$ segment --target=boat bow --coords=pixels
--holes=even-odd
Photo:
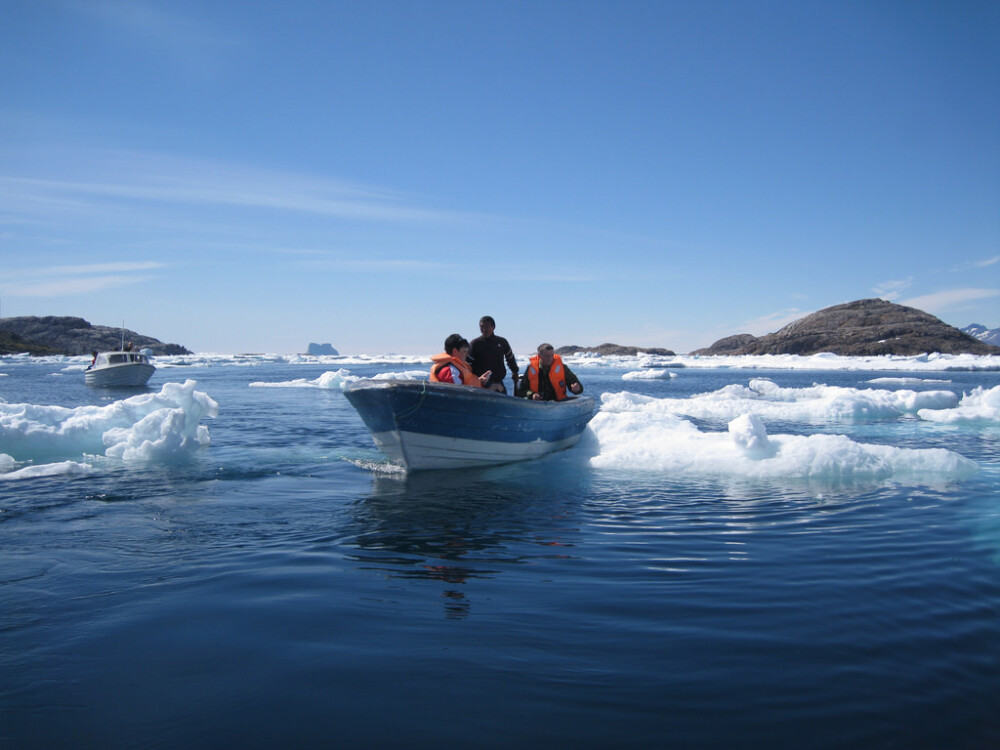
[[[410,469],[455,468],[504,463],[534,458],[575,444],[594,413],[595,400],[587,395],[560,402],[540,402],[512,397],[489,390],[431,382],[361,380],[344,387],[344,394],[359,413],[379,448],[392,460]]]

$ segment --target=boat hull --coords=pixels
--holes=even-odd
[[[145,386],[155,371],[155,367],[147,363],[129,363],[92,369],[85,371],[85,385],[99,387],[138,387]]]
[[[557,403],[528,401],[486,390],[430,382],[360,381],[344,387],[344,394],[357,410],[380,450],[394,462],[410,470],[467,468],[527,460],[570,447],[577,442],[594,412],[594,399],[585,396]]]

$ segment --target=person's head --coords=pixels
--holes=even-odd
[[[482,334],[487,337],[493,334],[496,326],[495,320],[490,316],[487,315],[482,317],[479,322],[479,328]]]
[[[447,337],[444,343],[444,349],[447,354],[464,359],[462,355],[462,349],[467,355],[469,346],[469,342],[456,332]]]
[[[554,347],[548,343],[540,344],[537,349],[539,356],[540,363],[545,366],[550,366],[554,359]]]

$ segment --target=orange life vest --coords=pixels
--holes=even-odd
[[[469,365],[463,361],[446,353],[442,353],[431,357],[433,364],[430,371],[429,382],[443,382],[438,379],[438,373],[443,366],[454,365],[459,369],[462,375],[462,384],[477,387],[482,387],[482,383],[476,375],[474,375]]]
[[[567,395],[564,367],[560,355],[554,353],[552,364],[549,369],[548,376],[555,392],[557,402],[566,399]],[[540,360],[539,354],[530,358],[530,363],[527,371],[530,390],[535,393],[539,393],[539,382]]]

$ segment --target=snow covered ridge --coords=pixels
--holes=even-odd
[[[200,420],[218,416],[218,404],[206,394],[195,390],[196,382],[188,379],[185,383],[166,383],[159,393],[142,394],[101,406],[90,405],[71,408],[56,406],[0,403],[0,442],[4,452],[0,454],[0,481],[60,474],[88,473],[100,456],[127,462],[169,462],[184,459],[210,441],[208,429]],[[91,457],[89,461],[80,461],[80,457]]]
[[[972,324],[961,329],[964,333],[972,336],[978,340],[991,345],[1000,346],[1000,328],[987,329],[986,327],[980,324]]]
[[[1000,355],[969,355],[926,354],[914,356],[891,356],[845,357],[826,353],[807,356],[790,355],[710,356],[677,355],[669,356],[605,356],[583,353],[563,358],[573,368],[616,368],[636,371],[640,368],[755,369],[835,371],[1000,371]],[[155,356],[154,362],[158,369],[236,366],[251,367],[273,364],[314,366],[320,364],[335,368],[369,365],[411,366],[430,367],[430,355],[414,355],[394,354],[321,356],[266,354],[225,354],[203,353],[177,356]],[[25,364],[61,364],[65,372],[84,371],[91,357],[29,357],[25,355],[0,355],[0,370]],[[517,354],[518,361],[525,365],[533,352]],[[652,374],[635,377],[657,377]]]

